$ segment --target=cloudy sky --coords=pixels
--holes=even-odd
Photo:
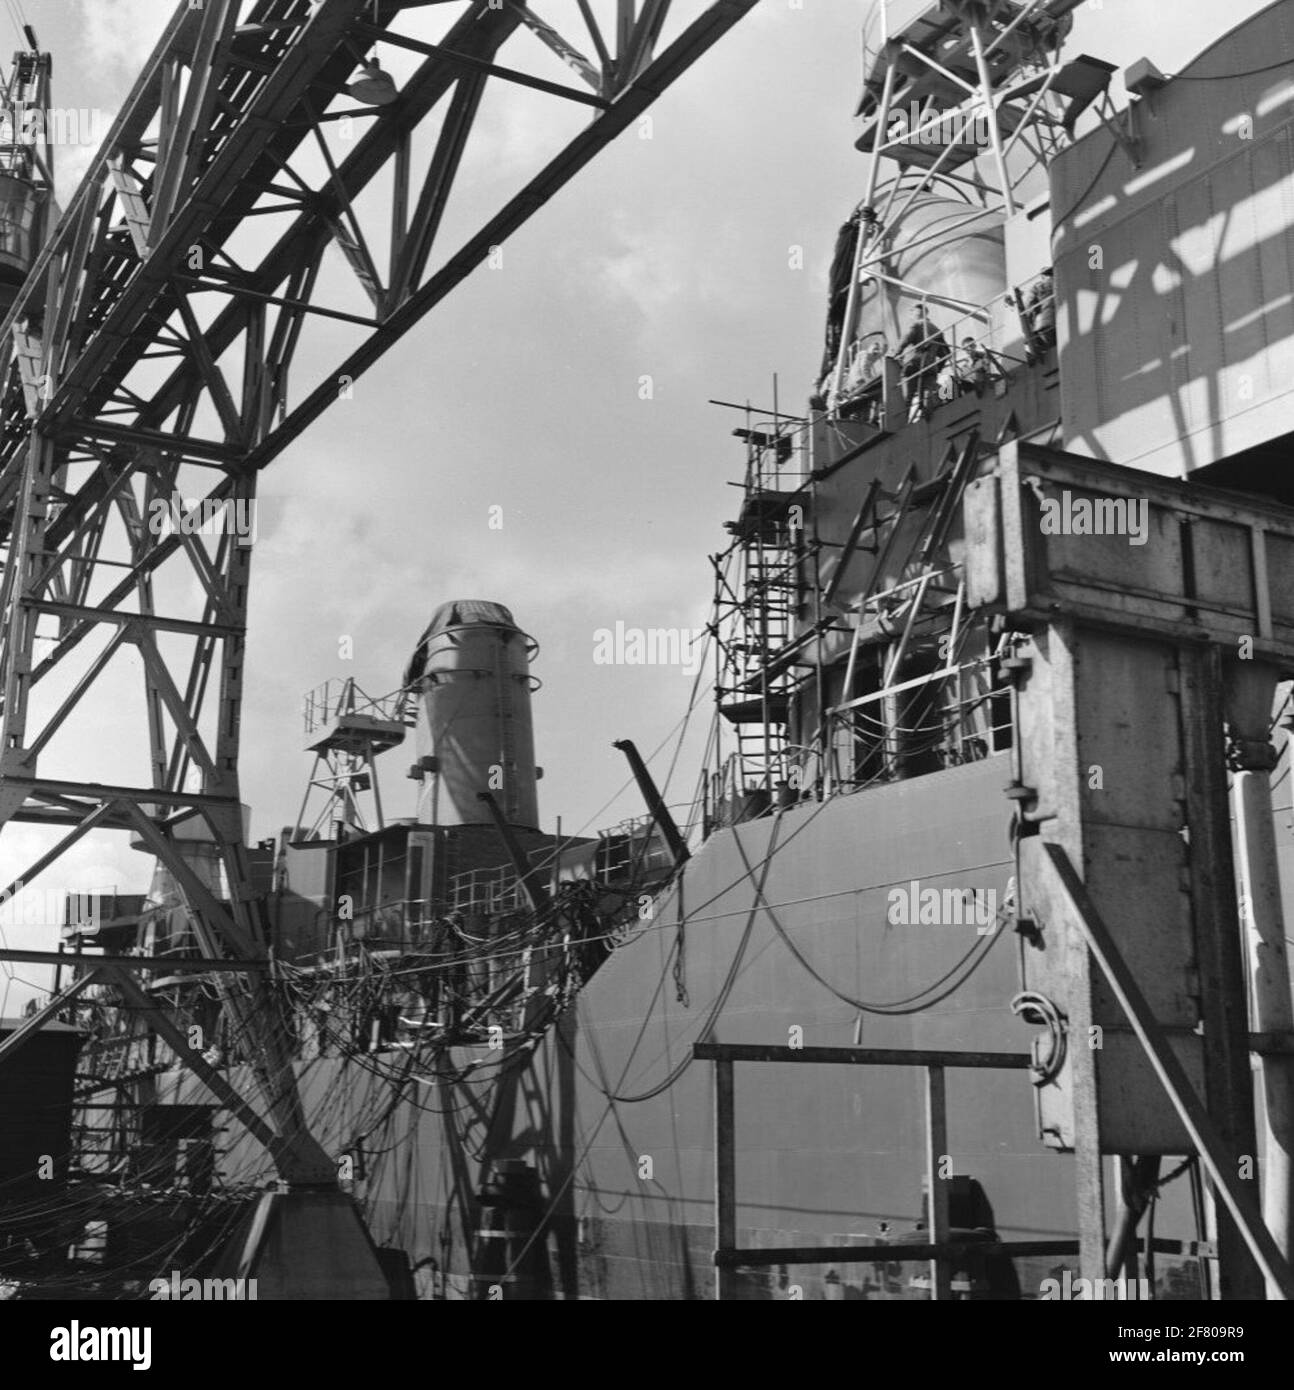
[[[707,620],[712,589],[707,555],[723,548],[745,457],[729,432],[742,418],[707,399],[771,404],[775,374],[784,407],[801,407],[820,357],[825,276],[837,227],[862,193],[863,159],[852,147],[863,4],[855,0],[765,0],[654,106],[650,140],[630,129],[507,244],[501,269],[477,271],[265,473],[253,576],[243,734],[243,798],[253,806],[253,838],[274,834],[295,816],[309,767],[299,737],[301,693],[332,675],[353,675],[373,694],[396,688],[408,653],[435,606],[454,597],[502,601],[541,645],[535,713],[544,825],[591,831],[641,811],[611,740],[632,737],[645,752],[664,741],[684,713],[691,680],[679,670],[595,665],[594,632],[615,625],[696,628]],[[25,0],[24,8],[54,60],[55,103],[114,113],[173,9],[165,0]],[[1176,0],[1171,9],[1150,0],[1092,0],[1080,13],[1069,49],[1126,64],[1145,54],[1168,73],[1263,4],[1261,0]],[[554,127],[553,101],[519,101],[505,89],[483,110],[472,200],[528,177],[571,126]],[[114,836],[81,845],[48,879],[51,886],[142,891],[150,864]],[[11,826],[0,839],[0,875],[7,882],[48,843],[39,831]],[[388,815],[413,813],[406,752],[393,752],[385,780]],[[19,967],[12,983],[0,975],[0,1014],[20,1009],[41,971]],[[574,0],[547,0],[534,8],[581,39]],[[97,710],[95,737],[131,739],[128,714]],[[93,149],[60,151],[63,203]],[[53,947],[54,928],[8,927],[8,942]],[[683,758],[669,800],[689,800],[698,768]],[[702,8],[696,0],[676,0],[681,22]],[[14,37],[0,11],[0,53]],[[354,640],[353,660],[337,658],[343,636]],[[503,507],[501,530],[488,525],[493,507]]]

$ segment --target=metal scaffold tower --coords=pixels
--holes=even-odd
[[[266,1146],[287,1181],[335,1186],[335,1165],[308,1134],[293,1076],[290,1042],[262,971],[267,937],[245,847],[238,767],[252,548],[243,520],[255,503],[258,476],[370,367],[752,8],[756,0],[714,0],[666,39],[670,0],[579,5],[584,36],[577,45],[521,0],[450,0],[446,31],[435,44],[410,35],[408,19],[428,12],[412,0],[212,0],[178,6],[57,227],[42,245],[0,326],[10,353],[0,393],[0,828],[16,820],[59,832],[58,842],[12,877],[28,885],[92,831],[131,831],[177,882],[204,958],[249,966],[217,975],[259,1085],[264,1114],[188,1045],[131,968],[113,963],[98,968]],[[465,240],[442,256],[441,232],[485,95],[526,92],[587,113],[589,122]],[[132,662],[143,671],[134,717],[145,754],[127,776],[117,747],[67,739]],[[196,814],[210,831],[229,892],[222,900],[193,873],[172,831]],[[397,87],[378,58],[412,54],[418,65]],[[38,194],[50,196],[50,171],[38,153],[28,174]],[[574,72],[568,83],[545,76],[555,54]],[[325,271],[325,256],[336,245],[345,273]],[[303,386],[298,378],[320,361],[334,364]]]
[[[868,155],[864,192],[853,218],[854,246],[847,296],[835,308],[837,333],[832,385],[838,395],[845,384],[855,335],[866,301],[884,296],[954,312],[978,341],[993,324],[990,307],[946,290],[940,293],[913,276],[910,265],[923,249],[960,231],[970,234],[983,226],[986,213],[1013,217],[1045,184],[1038,178],[1051,158],[1072,139],[1079,116],[1100,99],[1099,115],[1124,139],[1107,92],[1113,66],[1085,55],[1063,61],[1060,50],[1081,0],[876,0],[864,28],[864,86],[857,112],[857,148]],[[934,193],[949,204],[923,216],[918,201]]]
[[[12,272],[27,250],[36,229],[37,215],[50,201],[54,184],[54,154],[51,86],[52,56],[41,51],[36,35],[29,25],[23,27],[29,50],[16,52],[0,100],[0,172],[26,183],[35,195],[19,204],[26,215],[8,216],[5,243],[0,251]]]
[[[979,236],[1001,264],[1009,225],[1045,188],[1045,164],[1072,138],[1078,118],[1092,106],[1123,137],[1106,91],[1113,67],[1085,56],[1065,61],[1060,52],[1080,0],[876,0],[864,25],[864,82],[856,146],[868,156],[863,197],[842,233],[831,275],[827,367],[809,421],[791,421],[774,410],[740,433],[748,451],[742,511],[730,526],[735,542],[716,569],[716,689],[736,747],[713,775],[709,803],[739,817],[758,813],[776,798],[843,790],[973,758],[1000,745],[1001,678],[986,632],[968,630],[963,587],[946,548],[964,489],[979,459],[979,438],[958,442],[932,477],[875,478],[846,537],[820,536],[819,491],[826,456],[841,462],[883,442],[934,408],[935,380],[914,380],[901,338],[911,308],[968,357],[947,359],[938,399],[1004,385],[1011,364],[1038,361],[1046,347],[1018,287],[1004,295],[1000,273],[944,273],[938,251],[952,240]],[[789,719],[813,686],[810,717]]]
[[[817,548],[806,537],[810,490],[803,484],[804,423],[774,412],[766,424],[752,425],[748,411],[747,427],[733,431],[748,447],[742,506],[738,519],[727,524],[734,538],[726,553],[711,558],[715,573],[716,691],[720,713],[733,730],[733,750],[714,775],[708,799],[714,815],[739,819],[767,808],[788,779],[786,727],[792,699],[806,677],[796,666],[794,639],[804,594],[816,588],[804,575],[805,565],[812,567]]]
[[[375,758],[404,741],[406,730],[415,723],[407,691],[399,691],[383,697],[368,697],[352,678],[328,681],[306,694],[303,704],[303,719],[307,750],[316,754],[295,826],[296,840],[335,836],[338,831],[362,834],[385,826]],[[313,791],[323,791],[323,805],[311,816],[307,815]],[[371,826],[364,810],[365,793],[371,794]]]

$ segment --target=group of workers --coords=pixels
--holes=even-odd
[[[902,386],[910,421],[924,417],[938,400],[951,400],[956,394],[969,392],[982,393],[995,372],[1001,372],[991,354],[973,338],[966,336],[954,350],[923,305],[914,314],[911,326],[893,354],[900,364]],[[841,402],[860,401],[866,418],[878,424],[881,407],[881,381],[888,352],[885,338],[875,334],[857,346],[840,395]]]
[[[937,403],[971,391],[981,395],[991,381],[1005,374],[995,355],[969,335],[953,348],[923,303],[915,308],[909,328],[892,354],[900,364],[902,388],[910,422],[926,417]],[[836,404],[850,406],[850,413],[861,412],[868,423],[881,424],[883,364],[890,353],[884,335],[874,333],[856,342]],[[1017,300],[1024,323],[1029,362],[1037,362],[1055,342],[1055,298],[1051,268],[1046,268],[1021,302]]]

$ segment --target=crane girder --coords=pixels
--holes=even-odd
[[[602,0],[577,7],[586,32],[577,42],[557,30],[576,16],[572,6],[506,0],[208,0],[178,7],[0,327],[8,352],[0,387],[0,830],[13,819],[43,826],[63,837],[15,881],[29,883],[94,828],[130,829],[174,876],[203,955],[263,961],[267,936],[248,863],[237,774],[251,538],[229,527],[195,524],[254,507],[258,474],[363,373],[747,13],[758,0],[706,0],[660,51],[671,0]],[[461,245],[442,258],[439,234],[478,126],[483,93],[541,95],[589,120]],[[329,1182],[332,1163],[310,1136],[292,1078],[290,1043],[263,971],[220,985],[260,1085],[281,1176],[296,1182]],[[103,698],[132,654],[143,674],[138,728],[147,731],[148,765],[124,780],[111,742],[46,776],[79,709]],[[230,893],[220,903],[194,878],[176,832],[197,821],[216,845]],[[292,369],[330,359],[335,335],[347,338],[339,359],[299,396],[289,389]],[[369,62],[398,52],[418,65],[398,86]],[[553,80],[554,54],[573,81]]]

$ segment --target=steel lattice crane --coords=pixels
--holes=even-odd
[[[330,404],[752,8],[757,0],[713,0],[659,53],[671,0],[579,3],[588,57],[522,0],[452,0],[457,16],[439,44],[409,38],[400,23],[422,0],[211,0],[178,7],[69,205],[10,302],[0,333],[9,350],[0,425],[0,819],[61,829],[60,841],[4,888],[28,885],[94,829],[131,831],[176,879],[205,957],[247,964],[214,977],[249,1050],[262,1102],[257,1108],[195,1050],[130,970],[104,965],[93,977],[111,980],[270,1151],[285,1184],[336,1189],[335,1164],[309,1134],[293,1074],[289,1039],[265,980],[265,929],[251,888],[237,772],[251,547],[228,532],[210,540],[182,523],[251,504],[261,470],[323,414]],[[527,89],[588,108],[590,123],[431,273],[437,237],[487,86]],[[147,729],[148,764],[125,784],[78,764],[75,777],[55,771],[68,716],[104,691],[115,657],[132,648],[145,672],[138,719]],[[198,815],[210,829],[230,891],[223,903],[176,849],[174,826]],[[306,390],[289,389],[317,325],[351,329],[351,349]],[[362,314],[343,308],[320,263],[336,244],[368,301]],[[33,205],[53,206],[49,148],[16,170]],[[399,48],[421,62],[399,89],[373,58]],[[547,48],[573,69],[571,83],[555,83],[528,70]],[[437,131],[425,174],[415,171],[414,140],[423,129]],[[20,54],[20,70],[48,89],[48,59]],[[384,176],[390,191],[376,217],[371,193]],[[338,141],[338,122],[349,122],[355,138]]]

